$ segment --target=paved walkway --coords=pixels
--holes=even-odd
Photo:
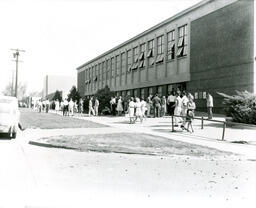
[[[55,129],[48,130],[32,129],[28,129],[25,133],[30,140],[36,140],[43,137],[47,137],[57,135],[71,135],[94,134],[119,133],[133,132],[140,133],[145,133],[157,136],[159,136],[171,139],[209,147],[231,152],[243,155],[249,158],[256,158],[256,129],[239,127],[233,128],[226,128],[225,133],[225,141],[222,141],[223,126],[221,123],[217,123],[210,121],[205,121],[204,129],[201,129],[201,120],[194,120],[194,127],[195,131],[194,133],[184,132],[179,128],[175,128],[175,132],[171,132],[171,117],[153,118],[148,118],[142,123],[129,124],[129,118],[125,118],[124,116],[120,117],[103,116],[97,117],[85,115],[82,116],[78,115],[73,117],[75,118],[92,121],[110,126],[105,128],[84,128],[62,129],[61,130]],[[223,116],[218,116],[216,120],[224,120]],[[232,143],[237,142],[239,143]]]

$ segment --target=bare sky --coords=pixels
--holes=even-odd
[[[42,0],[0,0],[0,73],[0,90],[1,92],[9,81],[10,83],[12,76],[12,72],[15,68],[11,48],[19,48],[27,51],[21,54],[20,58],[23,62],[19,64],[19,80],[28,85],[28,91],[41,91],[43,87],[43,79],[46,74],[60,75],[58,74],[76,76],[76,68],[84,63],[119,44],[129,39],[164,20],[193,5],[201,1],[199,0],[121,0],[117,1],[113,0]]]

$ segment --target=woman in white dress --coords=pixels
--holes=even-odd
[[[118,112],[118,116],[122,116],[121,115],[123,111],[122,102],[122,97],[120,96],[118,100],[117,107],[117,109],[116,109]]]
[[[146,119],[146,115],[145,114],[147,110],[147,104],[145,100],[143,99],[145,98],[141,98],[141,102],[142,114],[142,118]]]
[[[141,123],[142,123],[142,103],[141,103],[139,98],[136,98],[135,107],[135,111],[136,109],[134,124],[136,122],[137,118],[139,118]]]
[[[134,100],[133,97],[131,97],[129,103],[128,109],[130,121],[130,124],[133,123],[134,113],[135,104],[133,100]]]
[[[55,103],[55,110],[57,114],[59,110],[60,105],[59,107],[60,104],[58,100],[56,100]]]

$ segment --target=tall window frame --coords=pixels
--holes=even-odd
[[[148,46],[147,57],[149,60],[149,65],[151,65],[149,66],[154,65],[154,39],[148,41]]]
[[[145,65],[145,58],[146,54],[145,56],[146,47],[146,43],[142,43],[141,45],[140,43],[140,54],[138,59],[139,61],[139,66],[137,67],[141,68],[145,67],[146,63]]]
[[[175,30],[173,30],[167,33],[167,54],[168,60],[174,60],[175,58]]]
[[[126,62],[126,56],[125,58],[126,55],[124,51],[122,54],[121,52],[121,73],[122,75],[125,74]]]
[[[129,73],[131,71],[132,61],[132,53],[131,49],[127,51],[127,70],[128,68],[127,72]]]
[[[119,75],[120,69],[120,55],[116,55],[115,59],[116,57],[116,77],[120,76]]]
[[[164,61],[164,35],[160,35],[162,36],[157,37],[157,54],[156,63],[160,63]]]
[[[188,25],[186,25],[188,24],[184,25],[178,28],[178,38],[179,36],[178,43],[178,50],[176,55],[178,56],[176,57],[182,57],[187,56],[188,50]]]

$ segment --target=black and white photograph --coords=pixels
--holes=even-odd
[[[0,208],[147,208],[164,207],[187,208],[254,208],[256,204],[256,33],[255,0],[0,0]]]

